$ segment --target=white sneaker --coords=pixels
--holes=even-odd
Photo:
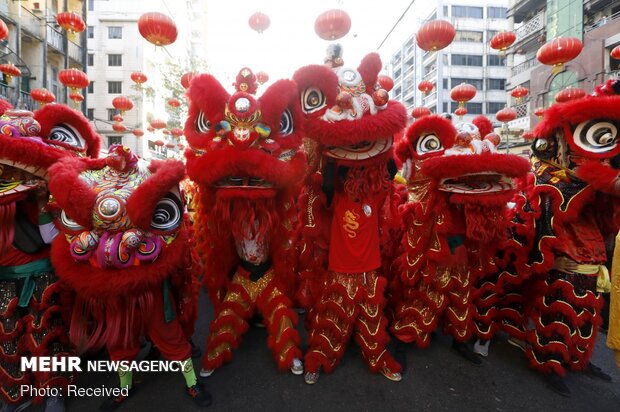
[[[305,383],[311,385],[317,383],[317,382],[319,378],[319,372],[306,372],[305,376],[304,377]]]
[[[304,371],[303,364],[301,360],[297,358],[294,358],[291,365],[290,370],[294,375],[302,375]]]
[[[515,338],[510,336],[510,337],[507,338],[507,342],[512,345],[518,348],[523,351],[526,351],[527,345],[527,343],[523,340]]]
[[[479,339],[477,339],[473,347],[473,351],[477,354],[484,357],[487,357],[489,352],[490,340],[482,341]]]
[[[201,369],[199,373],[199,376],[204,378],[208,377],[212,375],[214,371],[214,369]]]

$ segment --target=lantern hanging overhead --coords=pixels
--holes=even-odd
[[[531,131],[526,131],[522,134],[522,138],[526,140],[530,140],[534,139],[535,136],[533,132]]]
[[[171,98],[167,100],[168,107],[169,106],[176,109],[177,107],[178,109],[181,105],[181,101],[175,98]]]
[[[84,96],[80,93],[76,91],[74,91],[69,94],[69,98],[76,104],[76,106],[84,100]]]
[[[620,45],[618,46],[617,46],[613,49],[612,50],[610,54],[612,58],[617,59],[615,60],[620,60]]]
[[[450,22],[443,20],[432,20],[421,26],[416,35],[416,42],[420,48],[426,51],[433,52],[440,50],[448,46],[454,39],[456,32],[454,27]]]
[[[529,94],[529,90],[526,88],[522,86],[518,86],[511,91],[511,96],[515,98],[516,100],[516,104],[520,104],[523,98],[527,96]]]
[[[499,50],[501,55],[505,54],[506,50],[515,42],[516,38],[516,34],[510,31],[501,32],[494,35],[490,41],[490,46],[492,49]]]
[[[186,146],[182,143],[178,143],[177,145],[179,149],[179,150],[183,150],[185,147]]]
[[[393,79],[389,76],[385,75],[379,75],[377,79],[377,83],[378,83],[380,87],[388,92],[392,90],[394,85]]]
[[[468,110],[464,107],[460,107],[455,110],[455,114],[461,118],[468,113]]]
[[[260,12],[256,12],[249,18],[248,23],[251,28],[259,33],[261,33],[267,29],[270,25],[270,18],[265,14]]]
[[[429,94],[432,90],[434,88],[434,84],[431,82],[427,80],[422,80],[418,85],[418,89],[425,95]]]
[[[258,83],[262,85],[262,84],[266,83],[269,79],[269,76],[264,71],[260,71],[256,73],[256,79]]]
[[[137,71],[136,72],[132,72],[130,76],[131,80],[135,82],[136,84],[140,85],[146,82],[148,78],[147,77],[143,72]]]
[[[137,137],[142,137],[144,135],[144,131],[140,129],[134,129],[132,132],[133,135]]]
[[[166,122],[160,119],[152,119],[150,122],[150,126],[154,128],[155,129],[164,129],[166,126]]]
[[[411,115],[413,118],[417,119],[424,116],[432,114],[429,108],[422,106],[419,107],[416,107],[412,110]]]
[[[568,101],[582,98],[586,95],[585,90],[575,87],[567,87],[556,94],[555,99],[556,103],[564,103]]]
[[[164,135],[170,135],[170,130],[166,129],[163,129],[162,132]]]
[[[147,130],[148,132],[153,133],[155,131],[155,127],[154,129],[153,127],[149,125],[148,127],[147,125]]]
[[[170,130],[170,134],[176,138],[178,138],[183,135],[184,132],[183,129],[177,128],[173,128]]]
[[[175,42],[178,34],[176,24],[171,18],[164,14],[156,12],[151,12],[142,14],[138,20],[138,28],[141,35],[149,42],[157,46],[166,46]]]
[[[0,41],[3,40],[8,37],[9,31],[8,27],[5,22],[1,19],[0,20]]]
[[[188,89],[190,85],[191,81],[196,75],[196,73],[192,72],[188,72],[183,75],[182,76],[180,80],[182,85],[185,89]]]
[[[112,104],[115,109],[119,110],[120,114],[122,115],[125,114],[123,113],[132,109],[134,105],[132,101],[128,98],[124,96],[117,96],[119,97],[115,97],[112,101]]]
[[[349,16],[345,11],[338,9],[332,9],[322,13],[316,18],[314,28],[316,33],[321,39],[331,41],[339,39],[345,36],[349,31],[351,27],[351,20]]]
[[[125,125],[123,123],[119,122],[115,122],[112,126],[113,130],[117,132],[125,132],[127,129]]]
[[[505,123],[509,122],[513,120],[517,117],[517,114],[515,110],[511,108],[505,108],[498,111],[495,116],[497,120],[503,123]]]
[[[539,61],[543,64],[553,66],[552,73],[556,74],[562,71],[564,63],[572,60],[579,55],[583,47],[582,43],[579,39],[571,37],[559,37],[548,42],[539,49],[536,56]]]
[[[87,74],[75,68],[71,68],[69,69],[65,69],[60,71],[58,75],[58,79],[64,86],[69,87],[72,91],[76,92],[80,89],[86,88],[89,84],[89,80]]]
[[[157,140],[155,140],[154,143],[155,146],[162,147],[164,145],[164,141],[159,139]]]
[[[55,101],[55,97],[53,93],[48,90],[44,88],[40,88],[42,89],[35,89],[31,90],[30,94],[33,100],[40,104],[40,105],[44,105]]]
[[[71,33],[80,33],[84,31],[86,27],[85,23],[81,16],[80,16],[74,12],[61,12],[56,15],[56,20],[60,27],[67,31]]]
[[[124,119],[123,118],[121,115],[117,114],[112,117],[112,121],[113,120],[117,122],[123,122]]]
[[[175,143],[169,140],[165,143],[165,145],[168,149],[172,149],[176,146]]]
[[[6,63],[4,64],[0,64],[0,72],[4,73],[5,74],[7,83],[10,83],[13,77],[17,77],[21,76],[21,70],[12,63]]]
[[[534,113],[538,118],[542,118],[544,114],[545,110],[544,107],[537,107],[534,112]]]
[[[476,88],[472,84],[462,83],[453,88],[450,95],[452,100],[459,102],[459,108],[463,108],[466,102],[474,98],[477,92]]]

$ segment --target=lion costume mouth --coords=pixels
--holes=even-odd
[[[324,151],[325,155],[338,160],[360,161],[373,158],[387,152],[391,149],[393,142],[393,137],[387,137],[385,138],[380,138],[374,141],[363,141],[359,143],[346,146],[333,146],[329,147]]]
[[[490,172],[473,173],[455,177],[442,179],[439,184],[439,190],[450,193],[467,194],[482,194],[499,193],[513,190],[515,186],[510,179],[503,175]]]
[[[271,189],[275,187],[275,185],[259,177],[253,176],[228,176],[220,180],[215,183],[215,187],[220,188],[233,188],[256,189]]]

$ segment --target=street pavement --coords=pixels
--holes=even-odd
[[[203,382],[215,399],[211,407],[202,409],[194,405],[184,391],[184,381],[180,373],[135,373],[133,377],[141,380],[134,395],[117,410],[142,412],[219,411],[501,411],[568,411],[620,412],[620,374],[616,368],[611,351],[605,345],[606,335],[600,333],[592,361],[613,377],[612,384],[580,373],[569,373],[565,380],[572,392],[572,398],[565,398],[548,389],[541,375],[530,369],[522,352],[501,337],[492,342],[490,353],[481,366],[474,365],[461,358],[451,347],[451,339],[437,333],[428,349],[419,350],[410,345],[394,345],[391,349],[400,353],[407,359],[402,382],[391,382],[382,376],[368,371],[355,343],[351,341],[342,362],[331,375],[322,374],[316,385],[306,385],[301,376],[278,372],[267,345],[266,329],[252,326],[247,333],[239,349],[235,351],[232,362],[225,365]],[[203,349],[213,312],[205,293],[201,291],[200,304],[201,315],[196,328],[195,342]],[[113,387],[119,380],[114,373],[91,372],[80,375],[77,385],[82,387]],[[105,398],[67,398],[67,411],[96,411]],[[304,342],[303,319],[301,315],[299,326]],[[200,370],[200,359],[194,359],[195,370]]]

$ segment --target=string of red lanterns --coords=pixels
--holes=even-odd
[[[119,110],[119,111],[122,117],[123,113],[132,109],[134,105],[132,101],[128,98],[124,96],[117,96],[119,97],[115,97],[112,101],[112,104],[115,109]]]
[[[454,38],[456,33],[454,26],[450,22],[443,20],[432,20],[422,25],[416,34],[416,42],[420,48],[426,51],[433,52],[440,50],[450,45]]]
[[[564,103],[568,101],[583,98],[586,94],[585,90],[581,88],[573,87],[567,87],[556,94],[555,99],[556,103]]]
[[[81,16],[80,16],[74,12],[61,12],[56,15],[56,20],[60,27],[69,32],[73,34],[76,33],[80,33],[84,31],[86,27],[85,23]]]
[[[12,78],[21,76],[21,70],[13,64],[14,63],[8,62],[10,63],[0,64],[0,72],[4,73],[5,74],[7,83],[11,82]]]
[[[138,20],[138,30],[144,39],[157,46],[166,46],[175,42],[177,38],[178,34],[177,28],[175,23],[171,18],[164,14],[156,12],[150,12],[148,13],[142,14]]]
[[[33,100],[40,104],[42,106],[46,104],[54,102],[56,98],[53,93],[48,90],[44,88],[36,89],[31,90],[30,94]]]
[[[526,88],[522,86],[518,86],[511,91],[511,96],[515,98],[516,102],[516,104],[520,104],[522,99],[528,95],[530,91]]]
[[[431,82],[427,80],[423,80],[418,84],[418,88],[425,96],[430,93],[433,89],[434,88],[434,84]]]
[[[322,13],[316,18],[314,28],[315,32],[321,39],[331,41],[339,39],[345,36],[349,31],[351,27],[351,20],[348,14],[344,10],[336,9],[328,10]]]
[[[451,99],[458,102],[460,108],[464,108],[465,103],[470,100],[474,98],[478,90],[473,85],[466,83],[461,83],[453,88],[450,93]]]
[[[552,73],[556,74],[562,71],[564,63],[572,60],[579,55],[583,47],[582,43],[579,39],[571,37],[559,37],[548,42],[539,49],[536,56],[539,61],[543,64],[553,66]]]
[[[516,111],[512,108],[505,108],[498,111],[495,116],[497,120],[503,123],[505,123],[509,122],[513,120],[517,117],[517,115]]]
[[[420,107],[416,107],[412,110],[411,115],[413,118],[417,119],[424,116],[432,114],[429,108],[422,106],[418,106]]]
[[[500,54],[501,55],[505,54],[506,50],[515,42],[516,38],[516,34],[514,32],[506,31],[495,34],[490,41],[490,46],[492,49],[499,50]]]
[[[147,81],[148,79],[146,75],[142,72],[138,71],[134,72],[132,72],[130,76],[131,80],[135,82],[136,84],[141,85]]]

